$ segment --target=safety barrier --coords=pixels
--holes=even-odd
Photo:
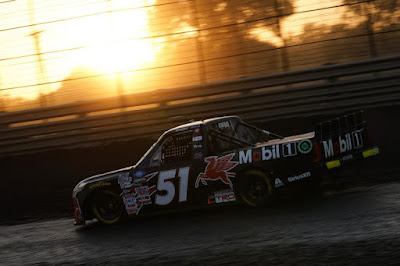
[[[294,71],[207,84],[173,89],[155,91],[97,100],[0,114],[0,156],[5,156],[59,148],[73,148],[79,146],[96,145],[112,141],[126,140],[158,136],[165,130],[193,119],[202,119],[216,116],[231,115],[238,115],[250,122],[265,121],[327,113],[335,113],[360,109],[400,104],[400,56],[387,57],[334,65],[329,65],[311,69]]]

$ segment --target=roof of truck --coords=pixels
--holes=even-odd
[[[163,136],[170,133],[174,132],[185,131],[187,130],[196,128],[202,125],[209,124],[207,123],[215,122],[221,120],[234,118],[239,119],[241,119],[237,116],[224,116],[222,117],[216,117],[198,121],[188,123],[172,128],[168,130],[163,134],[161,135]]]

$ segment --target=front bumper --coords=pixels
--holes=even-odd
[[[85,223],[85,221],[82,214],[78,203],[75,197],[73,196],[74,215],[74,225],[84,225]]]

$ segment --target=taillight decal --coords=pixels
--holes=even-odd
[[[313,145],[315,153],[315,157],[314,162],[320,162],[322,158],[321,157],[320,146],[318,142],[314,142]]]

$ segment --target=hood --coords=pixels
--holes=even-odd
[[[78,185],[81,184],[86,184],[111,179],[122,173],[124,173],[128,172],[135,167],[131,166],[129,167],[127,167],[112,171],[105,173],[100,174],[89,177],[80,181]]]

